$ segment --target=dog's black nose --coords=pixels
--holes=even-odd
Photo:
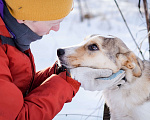
[[[65,54],[65,50],[63,49],[57,49],[57,56],[59,57]]]

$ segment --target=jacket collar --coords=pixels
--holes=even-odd
[[[0,0],[0,35],[8,37],[10,37],[9,31],[7,29],[4,22],[3,21],[3,14],[4,4],[2,0]]]
[[[11,37],[8,30],[7,29],[4,22],[3,21],[1,17],[0,18],[0,35],[7,37]]]

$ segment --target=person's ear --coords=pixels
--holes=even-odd
[[[17,18],[17,22],[20,23],[24,23],[26,21],[24,20],[18,20]]]

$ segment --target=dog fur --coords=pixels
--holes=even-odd
[[[86,37],[84,41],[80,44],[75,46],[69,47],[63,49],[65,53],[61,56],[59,56],[59,59],[60,63],[68,68],[85,67],[89,67],[97,69],[110,69],[115,73],[119,71],[121,69],[125,71],[125,76],[126,80],[125,84],[122,85],[118,87],[119,88],[114,90],[112,89],[107,89],[103,90],[103,94],[107,104],[109,107],[111,116],[111,120],[150,120],[150,62],[148,61],[143,61],[134,54],[123,42],[123,41],[116,37],[111,36],[107,37],[106,37],[99,35],[93,35]],[[98,86],[101,87],[102,85],[99,81]]]

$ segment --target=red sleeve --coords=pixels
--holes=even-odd
[[[9,60],[6,54],[5,53],[4,47],[3,49],[1,45],[0,47],[0,120],[51,120],[62,108],[65,102],[67,102],[71,101],[73,96],[77,92],[75,88],[64,79],[58,75],[52,75],[46,79],[44,83],[30,92],[24,99],[22,93],[20,90],[13,82],[13,77],[12,79],[11,73],[9,69]],[[78,82],[70,78],[70,80],[75,81],[78,86]]]
[[[65,81],[67,80],[65,80],[59,76],[54,74],[48,78],[47,79],[45,83],[44,83],[40,86],[36,88],[28,94],[28,96],[24,98],[24,105],[18,116],[18,120],[51,120],[62,108],[65,102],[69,102],[71,101],[73,96],[73,91],[74,93],[72,86]]]
[[[31,91],[35,88],[39,86],[42,82],[53,74],[55,73],[55,68],[56,64],[54,63],[52,67],[49,67],[45,69],[41,70],[37,72],[35,72],[35,68],[34,59],[33,55],[30,49],[29,49],[26,51],[25,52],[30,54],[30,57],[29,57],[32,63],[34,70],[34,79],[31,87],[30,90]]]
[[[62,108],[65,102],[69,102],[73,99],[71,98],[75,95],[72,93],[76,93],[71,85],[67,83],[64,79],[57,75],[52,75],[51,77],[47,78],[46,82],[44,83],[40,86],[31,91],[24,99],[21,92],[13,83],[5,81],[0,79],[0,97],[1,95],[0,104],[0,119],[5,120],[15,120],[13,119],[20,120],[51,120]]]
[[[51,67],[49,67],[43,70],[36,72],[34,79],[33,86],[32,84],[32,89],[36,88],[37,87],[50,76],[53,74],[54,74],[55,64]]]

